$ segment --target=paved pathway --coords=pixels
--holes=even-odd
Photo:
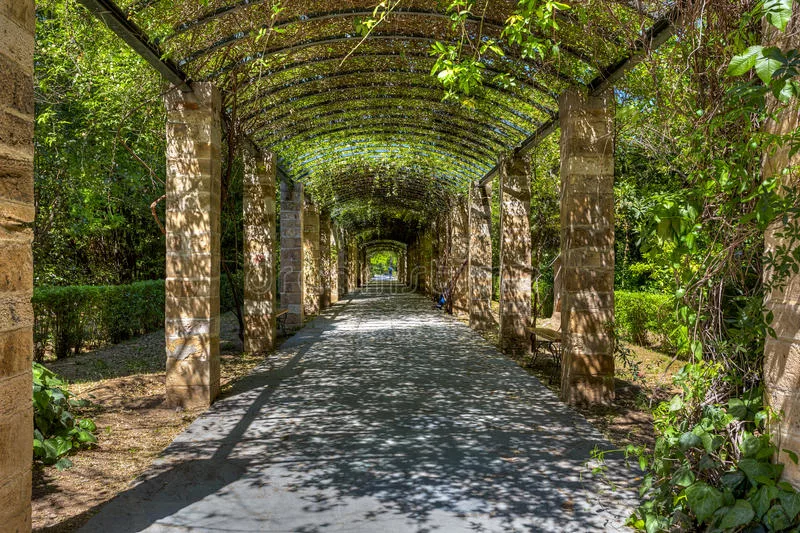
[[[432,309],[428,301],[414,294],[389,294],[389,285],[371,284],[369,290],[333,307],[284,344],[272,369],[266,366],[238,384],[237,391],[220,401],[178,437],[144,479],[104,507],[84,528],[85,532],[180,531],[248,531],[315,533],[329,532],[400,533],[620,530],[632,504],[633,491],[626,488],[635,474],[613,462],[610,475],[621,487],[614,492],[590,475],[585,464],[593,447],[608,445],[584,419],[559,402],[552,393],[463,324]]]

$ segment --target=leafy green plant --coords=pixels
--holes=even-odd
[[[41,363],[49,352],[59,359],[78,353],[85,347],[120,342],[133,337],[163,328],[164,320],[165,287],[163,279],[115,286],[91,286],[35,287],[32,300],[35,316],[34,329],[35,359]],[[241,273],[234,273],[230,283],[226,275],[221,278],[220,298],[222,311],[232,310],[236,302],[232,291],[238,291],[241,300],[243,281]]]
[[[91,446],[97,442],[95,435],[96,425],[90,418],[77,418],[75,410],[89,405],[88,401],[73,399],[64,380],[40,364],[33,362],[33,391],[34,425],[33,453],[36,460],[48,465],[55,465],[59,470],[71,467],[72,463],[67,456],[74,451]]]
[[[639,345],[646,346],[655,342],[663,349],[671,352],[675,350],[675,346],[671,340],[672,335],[678,324],[675,315],[675,299],[670,295],[641,292],[615,291],[615,325],[619,334],[623,338]]]
[[[718,402],[714,394],[720,385],[722,366],[714,363],[700,362],[685,366],[673,379],[682,391],[667,402],[662,402],[654,411],[655,425],[658,436],[653,455],[648,455],[642,448],[626,450],[639,456],[639,463],[646,473],[640,492],[644,500],[631,518],[630,525],[649,532],[694,528],[698,523],[714,531],[783,531],[800,525],[800,494],[787,483],[779,480],[784,466],[771,461],[776,451],[767,431],[767,424],[775,416],[762,403],[763,391],[759,388],[752,389],[723,403]],[[788,452],[793,459],[798,459],[793,453]]]

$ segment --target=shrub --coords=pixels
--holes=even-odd
[[[35,459],[49,465],[54,465],[60,470],[72,466],[72,462],[66,457],[72,451],[91,446],[98,441],[94,435],[96,427],[91,419],[77,419],[72,409],[78,407],[88,406],[88,401],[73,400],[67,388],[67,383],[54,373],[43,366],[33,362],[33,392],[34,426],[33,453]]]
[[[35,314],[34,334],[35,344],[35,360],[41,362],[50,351],[59,359],[78,353],[86,346],[98,346],[110,343],[117,343],[164,327],[165,286],[163,279],[116,286],[86,286],[36,287],[32,300]],[[225,274],[221,276],[220,300],[223,313],[235,308],[234,289],[241,299],[243,291],[243,279],[241,273],[233,273],[233,287]]]
[[[33,301],[35,317],[34,332],[36,361],[41,361],[50,349],[58,359],[80,352],[84,346],[118,342],[163,327],[164,315],[164,282],[159,280],[139,282],[120,286],[87,286],[39,287],[34,290]]]
[[[674,300],[672,296],[662,294],[639,292],[615,291],[615,323],[619,336],[636,344],[646,346],[654,343],[668,351],[675,351],[675,346],[671,339],[673,333],[678,326],[675,311]]]
[[[554,301],[554,291],[553,284],[549,281],[541,280],[534,282],[532,294],[532,306],[533,312],[539,319],[552,317]],[[538,310],[533,307],[538,301]]]
[[[699,526],[709,531],[796,531],[800,522],[800,495],[791,485],[780,480],[784,465],[772,462],[777,449],[771,441],[767,428],[773,415],[763,404],[763,388],[754,388],[723,403],[715,401],[712,384],[725,379],[720,373],[721,365],[701,361],[684,367],[673,379],[682,390],[669,401],[661,403],[654,412],[654,422],[657,438],[654,450],[629,449],[628,453],[637,454],[645,476],[640,492],[644,499],[630,520],[630,525],[647,532],[696,530]],[[797,455],[787,450],[791,460],[797,462]]]

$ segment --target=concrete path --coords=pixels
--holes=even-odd
[[[430,302],[415,294],[390,294],[392,285],[374,283],[363,293],[336,305],[285,343],[269,364],[238,384],[236,392],[221,400],[178,437],[144,479],[104,507],[81,531],[92,532],[174,531],[319,533],[326,532],[402,533],[621,530],[634,502],[632,484],[635,473],[614,461],[608,474],[619,487],[611,492],[608,483],[593,479],[586,464],[592,448],[609,446],[583,418],[559,402],[552,393],[463,324],[432,309]]]

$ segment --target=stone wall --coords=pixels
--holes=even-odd
[[[492,284],[492,252],[491,229],[491,183],[485,186],[473,185],[470,191],[469,236],[470,236],[468,273],[470,302],[469,303],[469,321],[472,328],[479,331],[486,331],[494,328],[495,324],[491,310]]]
[[[530,209],[530,163],[526,158],[514,155],[502,158],[499,165],[500,197],[500,344],[501,350],[514,354],[522,354],[530,352],[530,342],[526,329],[529,325],[531,313],[531,285],[532,279],[530,227],[529,223]]]
[[[459,197],[456,201],[451,213],[451,239],[452,265],[450,277],[453,281],[452,306],[454,315],[468,316],[470,309],[470,296],[468,264],[469,260],[470,237],[469,206],[468,199]]]
[[[307,195],[304,206],[303,237],[303,267],[305,283],[304,306],[305,315],[318,315],[321,309],[320,300],[322,291],[320,269],[320,210]]]
[[[166,388],[168,405],[185,407],[208,406],[219,393],[220,379],[219,341],[221,228],[220,223],[221,168],[220,159],[221,137],[221,97],[211,83],[195,83],[191,94],[172,89],[165,97],[167,114],[166,247],[166,290],[165,327],[167,358]]]
[[[304,193],[302,184],[282,180],[280,186],[281,195],[280,206],[280,251],[281,255],[280,266],[280,303],[281,307],[288,310],[286,325],[287,329],[292,330],[302,327],[305,316],[304,307],[305,281],[303,273],[303,229]]]
[[[561,214],[562,313],[563,355],[561,397],[568,403],[599,404],[611,403],[614,396],[614,343],[610,326],[614,320],[614,100],[611,91],[596,97],[588,97],[578,90],[569,90],[561,95],[559,113],[561,125],[561,179],[562,183]]]
[[[31,479],[32,433],[31,375],[33,311],[30,302],[33,284],[31,243],[34,216],[33,193],[33,131],[34,127],[33,62],[35,14],[33,0],[0,0],[0,522],[4,531],[15,532],[31,531]]]
[[[319,220],[319,264],[320,310],[325,309],[331,306],[333,302],[333,279],[336,274],[331,257],[331,222],[329,213],[321,212]]]
[[[271,351],[274,347],[276,328],[275,312],[276,308],[275,242],[276,238],[276,173],[275,156],[271,152],[265,155],[255,154],[245,151],[244,155],[245,169],[243,182],[244,258],[244,351],[251,353]]]

